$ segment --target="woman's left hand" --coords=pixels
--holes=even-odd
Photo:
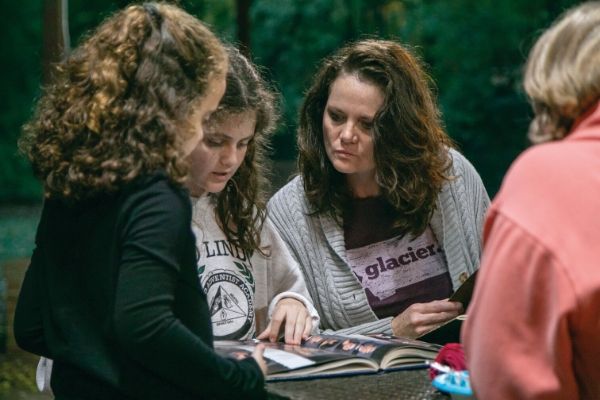
[[[290,298],[283,298],[277,302],[271,320],[266,329],[256,338],[261,339],[268,339],[272,342],[276,341],[281,329],[285,328],[285,344],[300,344],[302,339],[307,339],[312,329],[312,318],[304,304],[296,299]]]

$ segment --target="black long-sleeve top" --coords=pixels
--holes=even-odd
[[[17,342],[24,350],[54,359],[51,387],[59,399],[145,399],[261,398],[265,396],[263,377],[254,359],[237,362],[217,356],[212,350],[212,334],[207,304],[196,273],[195,241],[190,226],[191,208],[187,194],[169,183],[163,174],[157,174],[129,185],[116,194],[100,196],[74,204],[51,199],[45,202],[36,237],[36,246],[18,299],[14,329]]]

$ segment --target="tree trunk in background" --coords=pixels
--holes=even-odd
[[[251,55],[250,54],[251,46],[251,36],[250,32],[251,26],[250,17],[249,13],[252,0],[236,0],[237,18],[236,17],[237,29],[237,37],[240,51],[247,56]]]
[[[44,0],[43,11],[43,39],[42,62],[42,83],[47,85],[50,81],[52,72],[52,66],[63,59],[70,52],[70,41],[68,19],[68,0]]]

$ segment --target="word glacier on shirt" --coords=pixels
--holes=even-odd
[[[377,279],[381,272],[398,268],[402,266],[406,266],[417,261],[426,259],[439,253],[443,253],[442,248],[435,249],[436,246],[432,244],[415,250],[411,247],[407,247],[408,252],[404,253],[397,257],[388,258],[384,260],[383,257],[376,257],[376,263],[370,264],[365,267],[364,270],[369,280]]]

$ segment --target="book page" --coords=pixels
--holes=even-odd
[[[342,352],[336,352],[326,349],[312,348],[301,345],[290,345],[280,342],[236,341],[215,341],[215,351],[224,356],[240,360],[251,357],[257,344],[262,343],[265,347],[264,358],[267,365],[267,380],[280,379],[288,377],[326,376],[340,374],[374,373],[379,369],[378,364],[371,360]]]
[[[310,360],[310,359],[291,352],[267,347],[264,352],[263,356],[267,359],[271,360],[280,364],[284,366],[289,369],[294,369],[303,368],[315,364],[315,361]],[[247,350],[251,353],[254,349],[254,347],[248,346],[240,346],[239,348]]]

